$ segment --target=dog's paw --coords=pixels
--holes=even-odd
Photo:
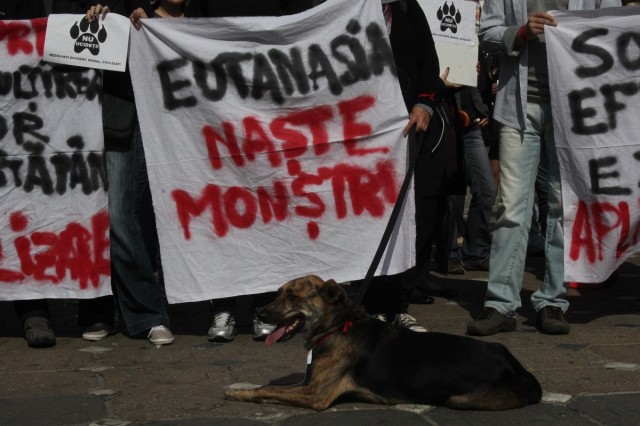
[[[231,390],[240,390],[255,389],[261,387],[261,385],[259,385],[248,383],[237,383],[226,386],[226,389]]]
[[[230,400],[234,400],[238,401],[247,400],[251,395],[252,391],[261,387],[262,386],[248,383],[236,383],[226,387],[225,395],[225,399]]]

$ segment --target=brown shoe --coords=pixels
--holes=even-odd
[[[536,325],[540,332],[553,335],[560,335],[569,334],[570,330],[570,326],[564,316],[562,309],[556,306],[549,305],[538,311],[538,315]]]
[[[501,314],[495,308],[485,307],[479,317],[467,325],[467,334],[477,336],[487,336],[502,332],[506,332],[515,331],[517,323],[516,318]]]

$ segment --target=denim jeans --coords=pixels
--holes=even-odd
[[[157,260],[159,247],[155,224],[143,145],[139,125],[136,125],[131,141],[105,141],[105,151],[109,191],[110,232],[111,244],[112,286],[121,317],[130,336],[139,334],[157,325],[169,326],[164,290],[156,274],[159,266]]]
[[[466,223],[464,239],[461,252],[463,264],[471,266],[476,266],[489,259],[491,248],[491,234],[490,223],[496,192],[496,185],[491,170],[487,151],[485,147],[481,129],[476,126],[467,131],[464,135],[465,158],[471,196]]]
[[[560,175],[555,145],[550,102],[536,103],[529,101],[527,107],[526,129],[523,131],[505,126],[501,129],[500,140],[500,185],[501,201],[498,207],[497,219],[493,233],[488,288],[485,302],[485,306],[493,308],[506,315],[512,316],[521,305],[520,294],[524,271],[526,252],[534,199],[534,188],[542,146],[546,151],[548,163],[548,214],[545,247],[545,271],[544,280],[540,288],[531,295],[532,306],[538,311],[548,305],[560,307],[565,312],[568,308],[568,301],[561,299],[567,292],[567,287],[564,283],[562,209]]]

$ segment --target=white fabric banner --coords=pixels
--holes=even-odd
[[[103,141],[99,98],[102,91],[102,75],[95,70],[56,66],[41,61],[47,19],[28,21],[0,21],[0,300],[47,298],[91,298],[110,294],[110,275],[107,200],[103,178]]]
[[[56,63],[124,72],[126,68],[129,34],[131,26],[128,18],[114,13],[110,13],[89,23],[85,15],[59,14],[51,14],[48,18],[49,24],[46,34],[44,50],[44,60]]]
[[[632,254],[640,250],[640,123],[637,116],[640,103],[640,33],[640,8],[624,7],[581,12],[554,12],[559,26],[545,29],[548,56],[555,136],[561,171],[564,213],[565,281],[602,282]]]
[[[330,0],[316,8],[291,16],[269,18],[145,19],[141,31],[132,31],[130,64],[156,214],[167,295],[171,303],[271,291],[289,279],[311,273],[341,281],[362,278],[370,265],[394,204],[405,172],[407,143],[401,132],[407,120],[379,2],[367,0]],[[395,273],[410,267],[414,259],[414,208],[411,196],[378,272]]]

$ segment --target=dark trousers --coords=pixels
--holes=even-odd
[[[427,132],[416,135],[415,142],[410,148],[410,158],[416,158],[414,173],[414,182],[416,233],[415,245],[416,249],[415,267],[399,274],[386,276],[374,277],[363,300],[363,304],[368,313],[379,313],[394,314],[406,312],[414,289],[418,283],[418,277],[427,275],[430,269],[431,248],[442,232],[442,223],[447,205],[446,176],[446,155],[445,144],[455,143],[455,133],[452,128],[447,128],[438,115],[434,114]],[[351,284],[357,286],[359,281]]]

